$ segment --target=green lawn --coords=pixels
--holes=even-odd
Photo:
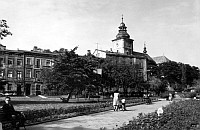
[[[77,99],[70,99],[69,103],[62,103],[62,102],[59,97],[55,97],[43,98],[36,96],[31,97],[27,97],[23,96],[25,97],[11,97],[12,103],[17,111],[35,110],[45,109],[52,108],[61,108],[61,107],[65,108],[73,106],[85,105],[94,104],[93,99],[88,100],[88,99],[81,98]],[[5,97],[0,97],[0,106],[1,108],[4,102]],[[102,100],[102,99],[99,101],[112,101],[112,99],[106,100]]]

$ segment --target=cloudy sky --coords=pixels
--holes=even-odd
[[[200,52],[199,54],[200,46],[200,0],[0,0],[0,19],[5,19],[10,27],[10,31],[14,34],[5,38],[1,42],[1,44],[6,45],[8,49],[16,50],[18,48],[22,50],[32,50],[34,45],[44,49],[57,50],[61,48],[72,49],[77,45],[79,46],[77,53],[81,55],[86,54],[88,50],[94,51],[97,47],[98,42],[98,48],[104,50],[108,50],[112,47],[111,40],[115,39],[118,32],[118,28],[121,22],[121,16],[124,15],[124,23],[126,24],[128,32],[134,41],[134,51],[142,52],[145,41],[148,53],[152,57],[161,56],[163,55],[174,61],[188,64],[200,67]]]

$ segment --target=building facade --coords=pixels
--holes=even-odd
[[[57,54],[53,53],[49,53],[39,50],[38,50],[36,46],[32,51],[18,50],[9,50],[5,48],[7,47],[0,44],[0,93],[2,93],[6,95],[36,95],[43,94],[44,90],[44,87],[42,82],[40,78],[40,73],[42,68],[47,67],[52,67],[54,59],[56,58]]]
[[[122,18],[122,21],[119,27],[119,31],[114,40],[112,40],[112,44],[113,48],[112,47],[111,51],[106,52],[106,58],[110,60],[112,63],[117,64],[122,64],[133,65],[133,66],[136,70],[136,77],[138,77],[142,79],[143,81],[147,81],[147,64],[148,60],[151,60],[150,55],[149,57],[146,53],[146,47],[144,47],[144,51],[143,53],[137,52],[133,50],[133,42],[134,40],[130,38],[130,36],[127,32],[127,28],[123,20],[123,16]]]

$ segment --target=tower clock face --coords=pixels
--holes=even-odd
[[[116,43],[116,46],[119,47],[119,45],[120,44]]]

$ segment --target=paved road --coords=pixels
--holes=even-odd
[[[138,113],[148,113],[153,112],[159,108],[159,107],[164,106],[169,104],[169,101],[160,101],[158,102],[154,102],[153,104],[149,105],[145,105],[145,104],[129,107],[127,107],[127,111],[119,111],[117,112],[112,110],[104,112],[98,113],[82,116],[75,117],[61,120],[57,121],[50,122],[32,126],[28,126],[27,129],[28,130],[78,130],[87,130],[85,129],[95,130],[93,129],[99,130],[99,129],[104,127],[107,129],[111,129],[116,128],[121,126],[125,123],[128,123],[133,117],[137,117]]]

